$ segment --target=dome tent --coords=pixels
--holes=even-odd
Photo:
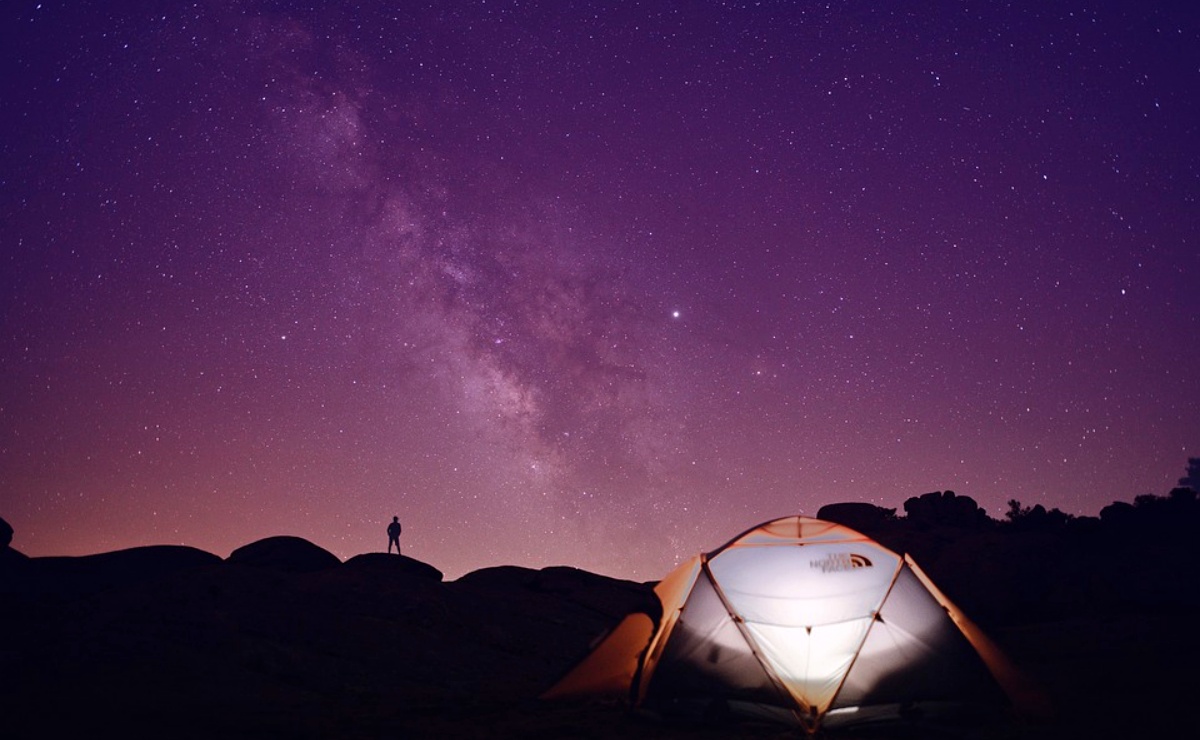
[[[892,721],[936,721],[996,711],[1009,701],[1020,703],[1024,694],[1018,675],[995,647],[934,585],[913,561],[842,525],[795,515],[756,526],[716,550],[689,558],[654,588],[663,608],[657,623],[645,614],[630,614],[544,696],[624,695],[636,706],[664,714],[701,714],[717,709],[779,720],[809,731]]]

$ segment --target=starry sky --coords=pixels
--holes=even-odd
[[[1200,447],[1200,11],[1186,3],[568,2],[6,2],[0,12],[0,514],[17,530],[13,545],[29,555],[77,555],[148,544],[186,544],[220,554],[277,533],[303,536],[342,557],[384,549],[390,516],[401,516],[405,552],[456,577],[479,567],[568,565],[644,581],[764,520],[852,500],[901,509],[907,497],[950,488],[1002,518],[1009,498],[1085,516],[1142,493],[1166,494]]]

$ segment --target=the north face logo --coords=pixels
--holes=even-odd
[[[821,570],[826,573],[872,567],[872,562],[864,556],[854,553],[833,553],[821,559],[810,561],[810,567]]]

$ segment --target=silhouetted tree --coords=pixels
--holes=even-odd
[[[1005,515],[1005,519],[1010,522],[1016,522],[1030,513],[1030,507],[1023,507],[1017,499],[1012,499],[1007,502],[1008,510]]]
[[[1200,457],[1189,457],[1186,470],[1186,475],[1177,481],[1181,487],[1189,488],[1194,491],[1200,491]]]

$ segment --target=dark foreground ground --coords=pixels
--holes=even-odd
[[[248,546],[224,560],[191,548],[154,547],[87,557],[28,559],[8,549],[0,567],[0,737],[333,738],[782,738],[796,735],[776,726],[737,724],[684,725],[653,720],[609,703],[542,703],[535,697],[587,651],[589,642],[631,610],[646,608],[651,588],[565,567],[534,571],[511,567],[486,569],[446,583],[434,568],[407,558],[373,553],[342,562],[314,545],[294,538],[273,538]],[[1059,738],[1193,737],[1200,728],[1196,690],[1200,655],[1194,545],[1110,544],[1100,562],[1087,561],[1087,543],[1048,539],[1018,542],[951,532],[878,533],[884,543],[918,554],[905,537],[916,537],[925,551],[918,561],[1048,695],[1055,713],[1037,720],[1012,718],[948,735],[917,727],[872,737]]]

